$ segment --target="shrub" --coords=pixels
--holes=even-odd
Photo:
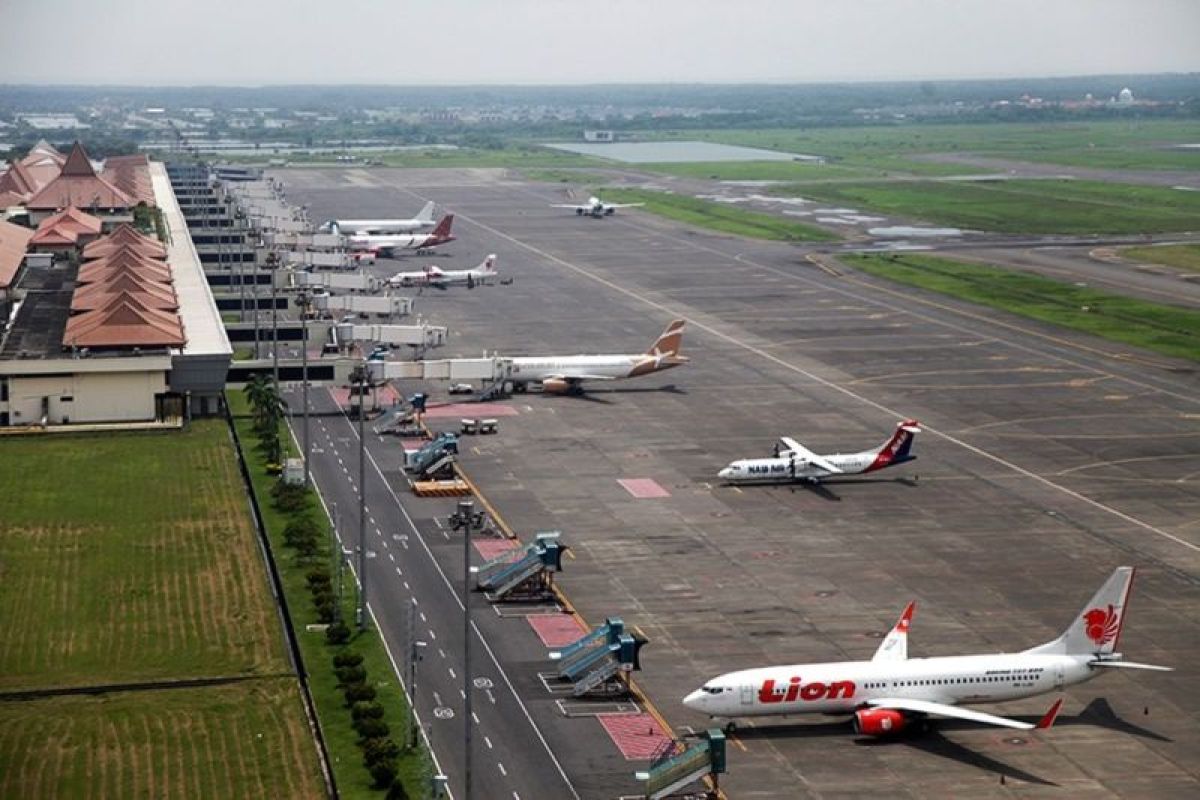
[[[401,754],[401,749],[391,738],[369,738],[360,743],[364,752],[364,765],[368,767],[380,761],[393,761]]]
[[[283,530],[283,536],[286,544],[293,547],[299,547],[302,542],[309,540],[318,540],[322,532],[316,520],[311,515],[305,514],[296,517],[289,521]]]
[[[409,800],[409,796],[401,780],[396,778],[385,796],[385,800]]]
[[[335,671],[340,686],[346,686],[363,683],[367,674],[366,669],[361,666],[338,667]]]
[[[292,485],[279,480],[271,490],[274,507],[281,512],[290,513],[306,509],[310,504],[312,495],[311,491],[302,485]]]
[[[348,705],[352,706],[355,702],[372,701],[376,699],[377,693],[373,687],[363,684],[350,684],[345,687],[344,694]]]
[[[395,781],[397,774],[395,763],[392,761],[377,761],[369,767],[369,771],[375,783],[375,788],[387,788]]]
[[[326,637],[328,643],[336,645],[343,644],[349,640],[351,635],[350,628],[343,623],[339,622],[331,625],[326,629]]]
[[[382,719],[361,718],[354,721],[353,725],[355,729],[364,740],[371,740],[388,736],[390,732],[390,727]]]
[[[335,667],[359,666],[363,661],[363,657],[361,654],[347,651],[339,653],[333,657],[333,663]]]
[[[328,569],[321,566],[310,569],[306,574],[306,581],[310,589],[315,586],[322,585],[332,586],[332,579]]]
[[[354,704],[351,710],[352,716],[355,720],[364,718],[381,719],[384,715],[385,711],[382,705],[376,702],[360,702]]]
[[[332,624],[337,617],[337,606],[331,597],[314,604],[317,615],[318,623],[325,624]]]

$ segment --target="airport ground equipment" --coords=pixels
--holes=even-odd
[[[423,436],[423,431],[416,423],[416,411],[412,406],[402,403],[397,404],[385,410],[373,428],[373,432],[379,435],[395,435],[405,437],[418,437]]]
[[[430,479],[451,468],[458,451],[457,440],[457,435],[449,432],[443,432],[419,449],[414,451],[407,451],[405,468],[411,474],[424,479]]]
[[[412,482],[412,489],[414,494],[420,497],[464,497],[472,494],[469,484],[459,479],[452,479],[448,480],[418,481]]]
[[[461,427],[460,432],[465,435],[473,435],[477,434],[484,435],[494,434],[498,432],[498,422],[495,418],[481,419],[463,418],[460,422]]]
[[[675,741],[670,742],[670,746],[660,757],[655,759],[648,770],[635,772],[635,779],[644,784],[644,797],[648,800],[659,800],[672,794],[690,784],[707,777],[711,777],[712,793],[705,792],[707,796],[717,796],[719,776],[726,771],[726,736],[720,729],[710,729],[697,741],[689,746]]]
[[[539,600],[550,594],[553,584],[553,574],[562,570],[562,556],[567,548],[560,541],[560,531],[537,533],[533,542],[501,554],[478,567],[476,573],[476,588],[484,592],[490,602],[518,599],[525,600]]]
[[[318,311],[335,315],[350,314],[369,314],[388,317],[397,317],[409,314],[413,306],[413,298],[399,295],[384,295],[380,296],[364,295],[346,295],[314,294],[311,299],[313,307]],[[362,327],[391,327],[389,326],[358,326]],[[368,335],[359,338],[367,339],[374,338]],[[377,341],[385,341],[382,339],[373,339]]]
[[[628,692],[627,677],[629,672],[640,669],[640,649],[647,641],[644,637],[626,632],[621,618],[609,617],[603,624],[562,650],[550,654],[550,658],[558,661],[558,678],[572,683],[572,694],[577,698],[599,689],[611,694],[615,691]]]

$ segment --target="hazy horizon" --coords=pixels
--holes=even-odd
[[[8,5],[0,9],[0,69],[5,85],[252,88],[298,86],[570,86],[660,84],[803,84],[1022,79],[1200,72],[1200,4],[1191,0],[1154,0],[1139,4],[1115,0],[1014,0],[999,4],[982,0],[860,0],[834,5],[803,0],[756,0],[705,7],[683,0],[609,0],[599,5],[553,0],[447,0],[439,5],[351,0],[332,6],[307,0],[257,0],[226,13],[186,0],[126,0],[112,8],[71,0],[55,3]]]

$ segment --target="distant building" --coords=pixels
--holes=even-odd
[[[1129,105],[1134,103],[1134,96],[1131,90],[1127,87],[1120,91],[1117,97],[1117,103],[1123,105]]]
[[[614,131],[610,130],[584,130],[583,137],[586,142],[597,143],[610,143],[616,141],[616,135]]]

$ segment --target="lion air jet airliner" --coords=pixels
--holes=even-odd
[[[816,483],[824,478],[836,475],[850,475],[868,473],[914,460],[916,456],[910,453],[914,435],[921,430],[917,420],[906,420],[898,424],[891,438],[878,448],[857,453],[847,454],[818,455],[789,437],[782,437],[776,447],[772,458],[749,459],[734,461],[718,473],[719,478],[731,484],[764,483],[783,483],[801,481]]]
[[[518,357],[512,358],[512,381],[516,391],[524,391],[529,383],[540,383],[544,392],[576,394],[582,392],[582,381],[608,381],[636,377],[672,368],[687,363],[690,359],[679,354],[685,320],[673,320],[645,353],[637,354]]]
[[[713,679],[683,699],[685,706],[713,717],[731,718],[811,713],[852,714],[856,733],[876,736],[892,734],[930,715],[956,718],[1015,729],[1049,728],[1063,702],[1059,699],[1037,725],[962,708],[964,704],[1004,702],[1061,690],[1066,686],[1088,681],[1111,667],[1167,671],[1172,668],[1125,661],[1116,649],[1124,621],[1134,568],[1119,567],[1059,637],[1047,643],[1019,653],[907,659],[907,637],[915,605],[911,602],[870,661],[793,665],[731,672]]]

